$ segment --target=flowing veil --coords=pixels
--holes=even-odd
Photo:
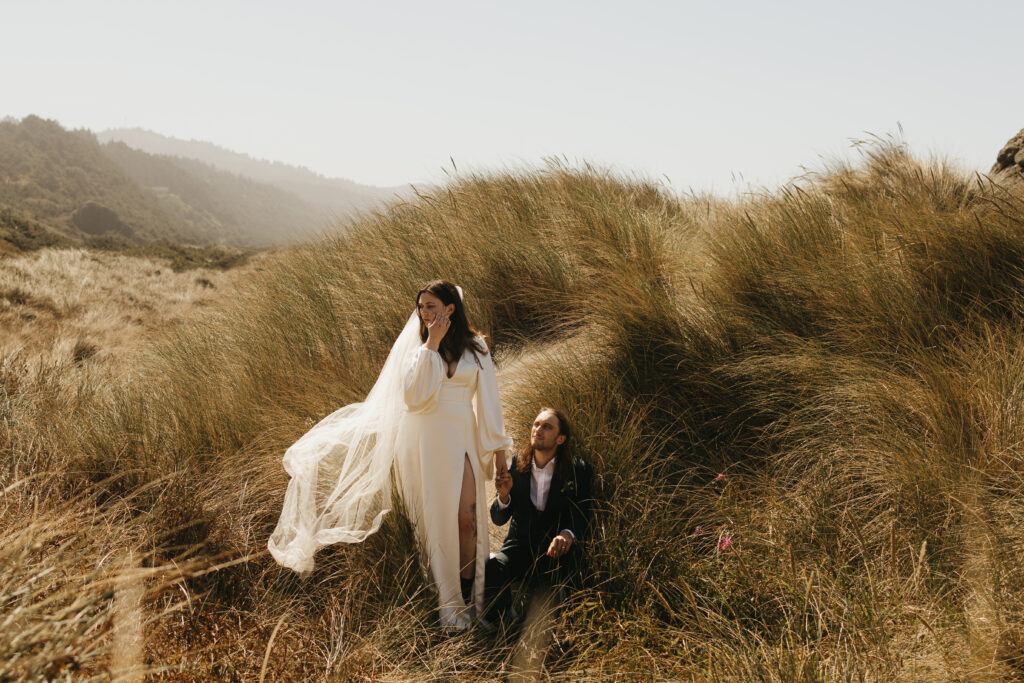
[[[290,479],[278,524],[268,541],[268,549],[278,563],[299,572],[312,571],[315,551],[324,544],[360,542],[378,529],[391,504],[391,473],[396,435],[404,406],[404,376],[409,359],[420,344],[418,315],[414,311],[394,344],[376,382],[363,402],[345,406],[324,418],[287,450],[282,461]]]

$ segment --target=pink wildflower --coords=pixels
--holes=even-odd
[[[727,551],[731,547],[732,543],[731,539],[724,536],[719,539],[717,547],[719,551]]]
[[[712,480],[716,483],[720,482],[726,479],[726,475],[724,473],[720,473]]]

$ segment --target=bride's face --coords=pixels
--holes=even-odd
[[[449,316],[453,314],[455,308],[454,304],[444,305],[440,298],[428,292],[423,292],[419,297],[417,306],[420,317],[425,324],[429,324],[437,314],[443,311]]]

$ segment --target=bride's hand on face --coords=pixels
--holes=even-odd
[[[451,325],[450,319],[445,311],[441,310],[436,313],[431,321],[427,323],[428,337],[426,342],[426,346],[431,349],[437,351],[441,342]]]

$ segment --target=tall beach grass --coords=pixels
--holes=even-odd
[[[400,514],[363,545],[325,548],[313,576],[304,581],[273,564],[264,549],[287,485],[280,454],[321,416],[366,394],[422,282],[442,276],[463,285],[471,317],[489,336],[498,366],[507,425],[519,442],[539,405],[561,405],[576,422],[580,450],[596,466],[597,492],[593,533],[586,542],[588,585],[558,611],[539,672],[552,679],[845,680],[1001,680],[1024,674],[1024,579],[1017,560],[1024,545],[1021,400],[1024,396],[1024,205],[1006,189],[938,162],[917,161],[897,144],[867,147],[861,164],[831,168],[775,191],[731,200],[676,196],[654,183],[584,167],[464,177],[361,221],[351,231],[264,257],[228,298],[132,355],[131,372],[98,391],[82,376],[11,387],[5,395],[8,448],[35,472],[61,472],[38,504],[63,516],[68,496],[88,494],[103,515],[124,514],[131,543],[102,525],[88,533],[89,542],[146,555],[156,567],[187,558],[174,589],[139,594],[129,611],[145,635],[133,661],[156,677],[300,680],[499,678],[516,672],[514,635],[444,637],[434,624],[433,601]],[[61,641],[65,650],[113,662],[112,634]],[[161,611],[173,594],[180,610]]]

